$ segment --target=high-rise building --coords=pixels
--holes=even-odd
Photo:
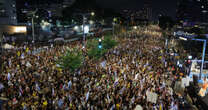
[[[206,0],[178,0],[177,7],[177,13],[176,17],[178,21],[185,22],[208,22],[208,1]]]
[[[15,0],[0,0],[0,24],[3,25],[16,25],[17,23],[16,8],[16,4]]]
[[[146,0],[144,3],[143,7],[137,10],[122,10],[124,11],[120,13],[124,16],[122,17],[125,17],[127,19],[131,19],[131,21],[151,21],[153,20],[152,15],[152,0]]]
[[[73,4],[75,0],[17,0],[17,8],[18,22],[20,23],[24,23],[28,21],[27,15],[25,15],[29,12],[33,11],[37,9],[39,9],[47,11],[49,15],[47,16],[62,16],[62,11],[64,8],[69,6]]]
[[[150,0],[145,0],[144,6],[145,16],[146,14],[146,19],[150,20],[151,22],[152,18],[152,1]]]

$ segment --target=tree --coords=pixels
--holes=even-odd
[[[169,31],[172,27],[173,29],[174,23],[174,22],[170,16],[161,16],[159,19],[159,24],[160,28],[164,30],[169,29]]]
[[[62,69],[66,70],[70,70],[72,72],[81,67],[82,66],[83,58],[82,52],[78,50],[73,50],[71,51],[69,50],[65,53],[67,54],[62,55],[58,61],[57,60],[57,64],[59,64]]]
[[[103,41],[103,48],[108,49],[110,49],[117,45],[117,43],[114,39],[113,41],[111,37],[113,36],[106,36],[104,40]]]
[[[88,50],[88,54],[89,58],[93,58],[98,59],[104,55],[107,51],[117,45],[117,42],[116,41],[112,39],[112,35],[109,35],[105,36],[104,40],[102,40],[102,46],[101,50],[99,47],[98,49],[98,39],[94,39],[90,41],[87,41],[90,43],[87,43],[87,47],[89,51]]]

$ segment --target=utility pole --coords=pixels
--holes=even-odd
[[[35,32],[34,27],[34,13],[32,16],[32,39],[33,37],[32,43],[34,43],[35,39],[35,34],[34,30]]]
[[[85,49],[85,36],[86,38],[85,33],[85,28],[84,30],[85,26],[85,23],[87,18],[86,18],[84,14],[82,15],[83,17],[83,46]]]
[[[36,42],[35,41],[35,31],[34,22],[34,18],[38,18],[39,17],[34,14],[39,10],[37,8],[36,10],[29,13],[29,15],[33,16],[32,17],[31,21],[32,25],[32,43]]]
[[[85,17],[90,15],[93,16],[96,14],[94,12],[90,12],[92,13],[81,14],[83,18],[83,31],[82,29],[83,33],[83,47],[84,49],[86,45],[85,44],[86,36],[85,29],[85,25],[87,18]]]

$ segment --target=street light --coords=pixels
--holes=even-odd
[[[137,29],[137,26],[132,27],[135,29]]]
[[[113,28],[113,37],[115,33],[115,25],[117,21],[117,18],[113,18],[113,24],[112,22]]]
[[[89,15],[94,16],[96,14],[94,12],[90,12],[92,13],[81,14],[83,18],[83,47],[85,47],[85,37],[86,39],[85,32],[85,23],[87,18],[85,17]]]
[[[34,43],[35,39],[35,33],[34,30],[35,32],[34,27],[34,18],[38,18],[40,16],[35,16],[35,14],[38,10],[37,9],[31,13],[32,15],[32,36],[33,38],[32,43]]]
[[[96,14],[93,12],[91,12],[91,16],[94,16]]]
[[[95,21],[91,20],[89,21],[90,25],[93,25],[95,23],[93,22]]]
[[[98,48],[101,49],[102,47],[102,41],[103,40],[99,39],[99,43]]]

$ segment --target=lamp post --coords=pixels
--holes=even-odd
[[[32,15],[31,24],[32,22],[32,43],[34,43],[35,39],[35,31],[34,22],[34,18],[38,18],[38,16],[35,16],[35,14],[38,10],[37,8],[36,10],[31,12],[32,13],[28,13]]]
[[[115,30],[114,27],[115,26],[115,22],[112,23],[113,26],[113,37],[115,32],[114,31]]]
[[[34,16],[33,18],[34,14],[32,17],[32,36],[33,38],[32,43],[34,43],[34,38],[35,34],[34,29]]]
[[[118,18],[113,18],[113,24],[112,22],[113,28],[113,37],[115,34],[115,26],[117,19]]]
[[[89,15],[94,16],[96,14],[94,12],[90,12],[92,13],[81,14],[83,18],[83,48],[85,48],[85,41],[86,37],[85,32],[85,23],[87,18],[85,17]]]

